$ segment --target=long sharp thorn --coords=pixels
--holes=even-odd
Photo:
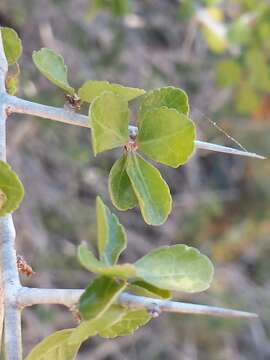
[[[262,159],[266,159],[266,157],[253,153],[246,151],[240,150],[233,148],[220,145],[196,140],[195,143],[197,149],[202,149],[217,152],[226,153],[236,155],[249,157],[254,158]]]

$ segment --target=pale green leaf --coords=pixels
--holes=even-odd
[[[228,43],[225,37],[221,36],[218,35],[207,28],[203,28],[202,31],[203,34],[210,50],[211,50],[214,52],[219,54],[225,52],[228,46]]]
[[[171,210],[172,201],[170,191],[168,186],[156,168],[146,161],[139,155],[134,153],[128,153],[127,172],[138,200],[142,215],[146,223],[150,225],[160,225],[165,222]]]
[[[177,167],[187,162],[194,149],[195,131],[195,127],[192,121],[185,115],[180,113],[174,109],[170,109],[166,107],[159,108],[156,108],[144,113],[143,117],[140,120],[140,125],[138,137],[138,142],[139,150],[143,152],[153,160],[154,160],[172,167]]]
[[[137,271],[138,277],[151,284],[160,288],[174,291],[197,292],[205,290],[209,287],[213,277],[213,266],[209,259],[204,255],[201,254],[197,249],[181,244],[178,245],[162,247],[154,250],[136,262],[135,264]]]
[[[62,56],[51,49],[43,48],[38,51],[34,51],[32,55],[33,60],[36,66],[43,75],[50,81],[55,85],[59,87],[66,92],[73,95],[75,92],[74,88],[70,86],[68,81],[67,74],[67,67]]]
[[[252,31],[252,27],[251,27],[249,22],[248,22],[244,19],[239,18],[231,23],[228,28],[227,37],[229,42],[231,43],[235,43],[243,46],[244,45],[248,43],[251,39]]]
[[[20,57],[22,53],[22,44],[21,40],[16,32],[16,31],[11,28],[5,27],[1,27],[2,38],[3,42],[4,51],[7,59],[8,64],[11,65],[17,62]]]
[[[84,245],[80,245],[78,251],[78,257],[81,264],[84,267],[88,270],[94,273],[111,277],[117,277],[121,278],[126,279],[132,278],[136,276],[136,270],[133,264],[123,264],[119,265],[107,266],[104,262],[97,260],[91,251]]]
[[[104,330],[100,331],[99,334],[101,337],[108,338],[114,338],[120,336],[125,336],[133,334],[139,327],[143,326],[151,320],[151,318],[146,309],[127,309],[125,315],[117,322],[113,325],[114,326],[104,328]]]
[[[243,82],[238,90],[237,94],[235,98],[237,112],[244,114],[249,114],[255,111],[260,101],[259,94],[251,87],[249,83],[245,82]]]
[[[96,204],[97,224],[98,247],[100,259],[107,265],[113,265],[117,263],[119,256],[126,247],[127,239],[125,230],[121,224],[120,224],[118,219],[103,202],[100,197],[97,197]]]
[[[167,290],[156,287],[141,280],[137,280],[128,285],[127,290],[129,292],[131,292],[139,296],[151,297],[161,299],[170,299],[171,297],[171,292]]]
[[[13,76],[14,75],[8,75],[6,79],[6,87],[7,93],[11,95],[15,95],[17,93],[19,85],[19,79],[17,75]]]
[[[86,11],[86,18],[92,21],[99,11],[107,11],[111,12],[111,14],[117,17],[123,16],[128,12],[129,6],[129,0],[91,0],[90,4],[89,2],[89,7]]]
[[[12,212],[17,209],[23,199],[24,195],[24,189],[22,184],[16,173],[12,171],[10,166],[6,163],[0,160],[0,216],[4,216],[7,214]]]
[[[86,81],[78,91],[79,96],[81,100],[87,102],[91,103],[95,98],[99,96],[104,92],[111,92],[122,97],[127,101],[129,101],[135,98],[144,94],[145,90],[137,88],[127,87],[117,84],[110,83],[107,81],[98,81],[90,80]]]
[[[228,47],[229,43],[225,33],[217,33],[210,27],[208,27],[207,23],[204,23],[202,27],[202,33],[204,36],[208,44],[208,47],[213,51],[217,53],[221,53],[225,51]],[[210,7],[206,9],[207,15],[208,16],[214,20],[217,24],[222,26],[222,22],[224,17],[224,15],[222,11],[219,7]]]
[[[98,318],[86,321],[81,321],[80,325],[74,330],[69,339],[69,343],[80,343],[84,341],[90,337],[95,336],[100,332],[105,331],[105,329],[113,326],[117,323],[121,321],[121,320],[125,315],[127,311],[125,307],[118,305],[112,305],[109,309]]]
[[[231,86],[239,84],[241,80],[241,68],[239,64],[234,60],[230,59],[225,59],[227,60],[219,61],[217,66],[216,69],[216,78],[218,86],[223,87]]]
[[[91,125],[92,142],[93,150],[95,155],[100,152],[122,146],[128,141],[128,133],[129,111],[127,101],[121,97],[110,92],[105,92],[94,100],[89,109],[89,114]]]
[[[112,203],[119,210],[124,211],[135,207],[138,203],[137,199],[128,176],[126,170],[127,155],[125,153],[121,158],[116,161],[111,169],[109,176],[109,191]]]
[[[139,126],[141,120],[146,112],[153,109],[158,108],[165,106],[165,107],[174,109],[183,114],[188,115],[189,111],[189,106],[187,94],[181,89],[169,86],[170,87],[164,87],[157,89],[153,90],[146,94],[141,104],[139,112]]]
[[[248,69],[248,76],[250,85],[255,89],[261,91],[265,91],[270,92],[270,74],[268,61],[266,56],[261,52],[256,49],[251,49],[245,52],[245,63]]]
[[[83,320],[89,320],[98,318],[102,316],[108,309],[126,287],[126,283],[122,281],[121,282],[109,277],[102,276],[93,280],[88,286],[83,293],[80,298],[79,305],[79,309],[81,316]]]
[[[74,360],[80,347],[81,342],[73,343],[75,344],[70,344],[68,341],[74,329],[66,329],[58,331],[47,337],[36,346],[28,355],[25,360]]]

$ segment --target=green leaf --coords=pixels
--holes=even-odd
[[[126,247],[127,239],[125,231],[123,227],[119,222],[118,218],[113,214],[111,212],[107,206],[103,202],[100,197],[97,197],[96,204],[97,224],[98,247],[100,259],[107,265],[113,265],[117,263],[119,256]]]
[[[78,257],[81,265],[91,272],[110,277],[117,277],[121,278],[126,279],[132,278],[136,276],[136,270],[133,264],[127,264],[108,266],[103,262],[96,259],[92,252],[88,250],[88,248],[84,245],[80,245],[78,251]]]
[[[58,54],[51,49],[43,48],[38,51],[34,51],[32,55],[33,60],[36,66],[43,75],[50,81],[55,85],[59,87],[66,92],[73,95],[75,92],[74,88],[70,86],[68,81],[67,74],[67,67],[62,56]]]
[[[242,19],[237,19],[229,25],[227,35],[227,37],[230,43],[233,43],[238,44],[244,46],[242,45],[248,44],[251,39],[252,32],[252,28],[249,23]]]
[[[151,297],[161,299],[170,299],[171,297],[171,292],[167,290],[162,289],[147,283],[141,280],[137,280],[133,282],[127,287],[127,291],[129,291],[135,294],[135,295],[142,296]]]
[[[24,189],[22,184],[16,173],[12,171],[10,166],[6,163],[0,160],[0,216],[4,216],[12,212],[17,209],[22,200],[24,196]]]
[[[17,93],[19,85],[19,80],[17,75],[13,76],[14,75],[8,75],[6,79],[6,89],[9,95],[15,95]]]
[[[189,109],[188,96],[183,90],[169,86],[170,87],[164,87],[157,89],[153,90],[146,94],[141,104],[139,112],[139,124],[143,117],[146,112],[155,108],[159,108],[165,106],[165,107],[174,109],[181,113],[188,115]]]
[[[99,336],[106,338],[114,338],[120,336],[125,336],[133,334],[138,328],[144,325],[149,322],[151,318],[146,310],[142,309],[127,309],[125,315],[117,322],[112,326],[111,327],[107,327],[103,330],[99,332]]]
[[[124,282],[117,281],[114,279],[102,276],[93,280],[88,286],[83,293],[80,298],[79,306],[79,310],[83,320],[87,320],[94,319],[101,317],[108,309],[126,287],[126,283]]]
[[[245,62],[248,69],[248,74],[250,85],[255,89],[261,91],[265,91],[270,92],[270,79],[269,64],[267,63],[267,59],[265,55],[261,52],[256,49],[251,49],[245,52]]]
[[[128,133],[129,111],[127,101],[121,97],[110,92],[105,92],[94,100],[89,109],[89,115],[91,123],[92,132],[92,142],[93,150],[95,155],[100,152],[122,146],[128,141]]]
[[[143,117],[140,120],[140,124],[138,138],[138,142],[139,150],[143,152],[153,160],[160,162],[169,166],[176,167],[185,163],[189,158],[193,152],[194,148],[195,132],[195,127],[192,121],[186,116],[173,109],[165,107],[160,108],[156,108],[144,113]]]
[[[4,51],[7,59],[8,64],[11,65],[17,62],[20,57],[22,53],[22,44],[21,40],[16,32],[16,31],[11,28],[5,27],[1,27],[2,38],[3,42]]]
[[[235,98],[237,112],[244,114],[249,114],[256,110],[257,106],[259,105],[260,99],[258,94],[254,90],[249,83],[246,82],[241,85]]]
[[[125,315],[127,311],[125,307],[118,305],[113,305],[104,313],[98,318],[86,321],[82,321],[78,327],[74,330],[69,339],[69,343],[80,343],[84,341],[88,338],[96,335],[100,332],[105,331],[106,328],[114,326],[114,324],[118,323]]]
[[[81,344],[80,342],[70,345],[68,341],[74,329],[66,329],[58,331],[47,337],[36,346],[28,355],[25,360],[73,360],[76,356]]]
[[[101,95],[105,92],[111,92],[122,97],[127,101],[129,101],[135,98],[144,94],[146,90],[135,88],[122,86],[122,85],[110,83],[107,81],[98,81],[90,80],[86,81],[78,91],[79,96],[81,100],[90,103],[97,97]]]
[[[241,80],[241,68],[239,64],[234,60],[230,59],[225,59],[227,60],[220,61],[217,66],[216,69],[216,78],[218,86],[223,87],[227,87],[239,84]]]
[[[125,153],[121,158],[116,161],[111,169],[109,176],[109,191],[112,203],[119,210],[124,211],[135,207],[138,203],[137,199],[128,176],[126,170],[127,155]]]
[[[96,16],[99,11],[110,11],[112,15],[116,16],[116,17],[120,16],[124,16],[128,11],[129,5],[129,0],[92,0],[89,5],[89,7],[87,10],[87,18],[91,20]]]
[[[204,255],[201,254],[197,249],[181,244],[180,245],[168,246],[162,247],[154,250],[136,262],[135,264],[137,271],[138,277],[151,284],[160,288],[174,291],[197,292],[205,290],[208,288],[212,280],[213,274],[213,266],[209,259]]]
[[[169,188],[167,184],[161,176],[158,170],[153,166],[144,160],[140,155],[133,153],[128,153],[127,172],[138,200],[142,215],[146,223],[150,225],[159,225],[165,222],[171,210],[172,201]]]

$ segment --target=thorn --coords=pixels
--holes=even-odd
[[[217,152],[226,153],[234,155],[244,156],[254,158],[262,159],[266,159],[266,157],[259,155],[255,153],[244,151],[233,148],[220,145],[196,140],[195,143],[197,149],[202,149]]]

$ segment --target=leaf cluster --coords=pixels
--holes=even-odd
[[[91,128],[92,145],[94,154],[120,147],[123,149],[123,154],[112,166],[109,177],[109,191],[112,202],[117,209],[124,211],[138,206],[146,223],[153,225],[159,225],[165,222],[171,210],[172,202],[170,189],[157,168],[144,158],[175,168],[186,163],[194,151],[195,127],[189,116],[189,107],[187,94],[182,90],[171,86],[153,90],[147,93],[143,90],[102,81],[87,80],[78,90],[71,86],[68,79],[68,69],[61,55],[50,49],[44,48],[33,52],[33,61],[37,68],[48,80],[61,89],[74,107],[73,111],[78,110],[81,102],[89,103],[89,124]],[[199,292],[208,288],[213,276],[213,267],[209,259],[197,250],[182,244],[162,247],[155,249],[133,263],[119,263],[119,258],[127,246],[127,234],[114,213],[97,196],[96,203],[97,229],[97,255],[84,244],[78,247],[78,258],[82,266],[94,275],[81,297],[77,309],[80,315],[81,321],[78,327],[59,331],[46,338],[31,351],[26,360],[46,359],[65,360],[74,359],[82,343],[90,337],[98,335],[104,338],[129,335],[151,320],[151,314],[145,309],[134,309],[121,305],[119,298],[124,291],[137,295],[160,299],[170,299],[173,291],[190,292]],[[0,217],[10,213],[18,207],[24,195],[23,187],[18,177],[5,162],[0,161]],[[10,65],[17,62],[22,50],[20,39],[12,29],[1,28],[5,51]],[[131,132],[129,125],[131,115],[128,103],[137,97],[141,100],[136,118],[137,130],[133,127]]]
[[[178,245],[161,247],[150,252],[133,264],[126,263],[122,264],[117,263],[119,257],[127,246],[127,236],[123,227],[117,218],[103,202],[99,196],[96,201],[97,231],[97,249],[98,257],[83,244],[78,248],[78,257],[81,265],[87,270],[97,275],[87,286],[80,299],[78,308],[82,322],[76,328],[59,331],[51,335],[35,347],[25,360],[34,360],[47,358],[53,354],[55,360],[74,359],[82,342],[93,336],[99,335],[100,337],[107,338],[130,335],[140,327],[146,324],[151,320],[151,316],[146,309],[131,309],[116,302],[123,290],[134,294],[159,299],[169,299],[172,291],[195,292],[202,291],[209,287],[213,274],[213,267],[208,258],[195,249],[184,245]]]

